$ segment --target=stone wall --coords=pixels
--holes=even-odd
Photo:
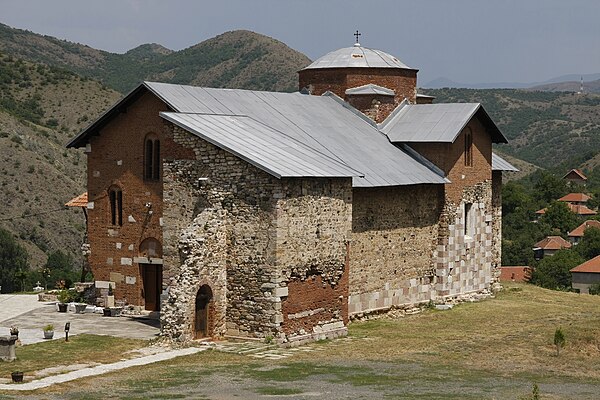
[[[346,245],[350,230],[351,208],[351,179],[278,179],[233,155],[175,126],[171,126],[173,141],[194,150],[197,160],[178,160],[164,163],[164,262],[170,278],[168,298],[161,311],[164,336],[184,341],[194,337],[195,299],[201,285],[208,284],[213,292],[212,336],[274,337],[283,342],[298,339],[326,337],[345,332],[347,319],[347,298]]]
[[[501,270],[502,232],[502,171],[492,171],[492,230],[493,234],[492,241],[492,279],[493,283],[499,282]]]
[[[355,188],[353,197],[352,238],[350,261],[350,290],[349,313],[353,315],[388,309],[392,307],[427,301],[435,297],[435,277],[433,253],[436,247],[439,228],[438,224],[443,204],[443,185],[414,185],[383,188]]]

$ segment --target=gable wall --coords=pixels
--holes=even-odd
[[[151,132],[155,133],[161,141],[161,156],[168,158],[184,158],[190,156],[190,152],[170,141],[164,136],[164,125],[158,113],[167,109],[165,104],[149,93],[145,93],[135,102],[127,108],[127,112],[118,115],[102,129],[99,136],[90,137],[91,152],[87,153],[88,169],[88,196],[94,207],[89,210],[89,229],[88,233],[91,252],[89,260],[96,281],[115,281],[115,299],[125,300],[130,304],[143,306],[142,287],[139,266],[133,259],[138,256],[139,245],[144,239],[152,237],[162,242],[162,230],[160,224],[162,213],[162,183],[158,181],[143,181],[144,137]],[[119,185],[123,194],[123,226],[115,226],[111,224],[108,190],[111,185]],[[152,214],[150,215],[146,203],[152,203]],[[135,222],[128,222],[128,216],[132,216]]]
[[[273,337],[280,341],[309,340],[331,337],[346,333],[347,313],[347,244],[350,234],[352,189],[351,178],[324,179],[320,178],[278,179],[243,160],[171,124],[174,141],[194,151],[195,160],[176,160],[165,163],[164,216],[165,265],[172,271],[168,297],[161,311],[163,334],[176,340],[187,340],[193,336],[195,295],[202,284],[209,284],[214,294],[213,336]]]

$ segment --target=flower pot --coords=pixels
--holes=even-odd
[[[88,304],[82,303],[76,303],[75,306],[75,313],[82,314],[85,312],[87,305]]]
[[[111,309],[109,308],[104,308],[103,311],[103,316],[108,317],[112,316],[111,315]]]
[[[66,313],[67,311],[68,304],[66,303],[58,303],[58,312]]]
[[[24,376],[23,372],[17,371],[11,373],[12,382],[19,383],[23,382],[23,376]]]
[[[52,339],[54,334],[54,331],[43,331],[44,333],[44,339]]]

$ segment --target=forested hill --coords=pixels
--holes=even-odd
[[[297,91],[297,71],[311,62],[305,55],[290,48],[281,42],[269,37],[252,32],[241,30],[228,32],[179,51],[173,51],[157,44],[144,44],[123,54],[112,53],[95,49],[81,44],[69,42],[52,37],[14,28],[0,24],[0,51],[6,54],[33,62],[66,69],[83,76],[98,80],[107,86],[123,93],[127,92],[142,80],[150,80],[206,86],[278,91]]]
[[[423,92],[436,97],[435,102],[480,102],[509,140],[509,144],[496,147],[501,151],[557,173],[564,173],[571,168],[583,166],[588,169],[595,168],[600,161],[597,156],[600,151],[600,95],[592,94],[578,94],[566,92],[546,92],[511,89],[447,89],[425,89]]]

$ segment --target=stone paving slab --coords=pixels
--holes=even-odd
[[[38,308],[44,307],[48,303],[38,302],[38,295],[24,295],[0,294],[0,324],[4,321],[14,318],[22,314],[29,312]]]
[[[63,374],[50,376],[45,378],[20,384],[0,384],[0,390],[13,391],[30,391],[48,387],[55,384],[62,383],[86,377],[98,375],[113,371],[136,366],[146,365],[152,363],[168,360],[176,357],[194,354],[205,350],[209,348],[190,347],[182,349],[167,351],[147,356],[118,362],[110,364],[103,364],[78,370]]]
[[[105,317],[99,314],[88,313],[84,314],[76,314],[72,312],[64,313],[57,312],[55,303],[41,303],[39,307],[11,319],[0,321],[0,335],[7,334],[11,325],[17,326],[19,330],[19,337],[22,344],[29,344],[44,341],[42,328],[49,324],[53,324],[55,328],[54,339],[64,339],[64,327],[66,322],[70,322],[70,336],[85,333],[139,339],[153,339],[159,334],[160,324],[158,320],[140,317]]]

